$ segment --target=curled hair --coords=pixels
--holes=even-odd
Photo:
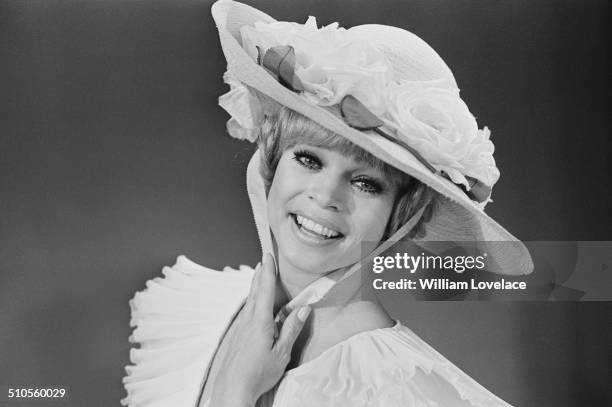
[[[260,168],[267,194],[272,183],[280,157],[284,151],[300,143],[335,150],[352,157],[356,160],[364,162],[381,171],[392,184],[396,186],[398,191],[390,217],[383,236],[383,240],[388,238],[413,216],[420,208],[426,207],[420,219],[407,236],[411,238],[419,238],[425,235],[425,225],[433,216],[436,206],[435,192],[430,188],[415,178],[408,175],[385,163],[371,154],[342,137],[326,129],[315,122],[286,107],[282,106],[274,114],[266,116],[260,128],[258,139],[259,147],[262,155]]]

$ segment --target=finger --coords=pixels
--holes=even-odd
[[[255,314],[263,318],[273,318],[273,310],[275,294],[276,275],[275,264],[271,254],[267,253],[264,257],[261,270],[261,274],[259,282],[255,305]]]
[[[251,285],[249,291],[246,301],[245,308],[246,311],[249,316],[254,312],[254,306],[256,302],[257,294],[261,271],[261,262],[256,267],[251,281]]]
[[[311,309],[309,306],[304,306],[292,311],[285,321],[281,329],[280,335],[275,347],[277,347],[280,354],[290,355],[291,350],[305,323],[310,313]]]

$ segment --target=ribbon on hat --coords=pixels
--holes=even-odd
[[[394,136],[382,130],[383,121],[368,109],[365,105],[352,95],[345,95],[339,105],[342,116],[347,125],[363,132],[371,131],[407,150],[433,174],[437,174],[453,182],[451,178],[443,171],[439,171],[420,154],[416,149]],[[296,60],[294,47],[287,45],[272,46],[264,52],[257,46],[258,57],[256,62],[261,66],[280,83],[287,88],[295,92],[303,92],[305,88],[299,77],[295,74],[296,70]],[[459,186],[470,199],[479,203],[486,202],[491,194],[492,188],[488,186],[476,178],[465,176],[470,186],[469,191],[464,185],[454,184]]]
[[[291,46],[276,46],[269,48],[264,54],[259,46],[257,46],[258,56],[258,64],[262,66],[284,86],[295,92],[300,92],[305,90],[301,80],[295,74],[296,61],[294,48]]]

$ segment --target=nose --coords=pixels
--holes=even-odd
[[[321,208],[339,211],[345,207],[345,193],[343,189],[343,180],[339,175],[322,172],[318,177],[314,177],[310,183],[307,191],[309,199],[313,200]]]

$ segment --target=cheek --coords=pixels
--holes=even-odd
[[[356,214],[355,218],[358,231],[357,232],[361,240],[368,241],[378,241],[382,238],[392,212],[393,202],[391,199],[387,199],[377,202],[369,202],[361,206]]]

